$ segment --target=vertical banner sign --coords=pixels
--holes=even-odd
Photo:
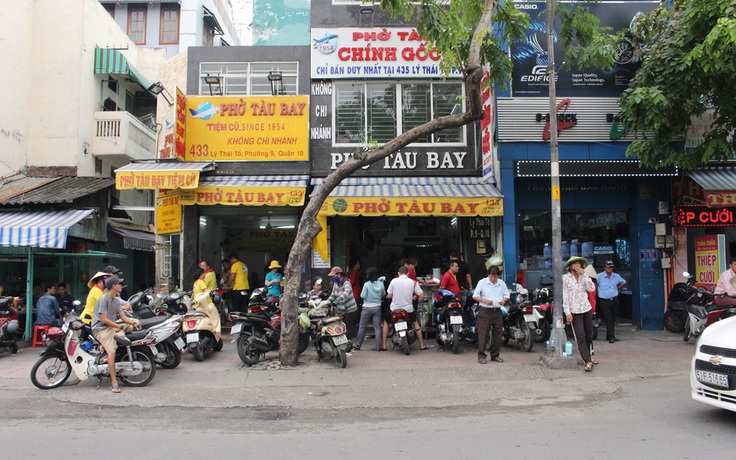
[[[171,194],[157,195],[155,202],[156,234],[160,235],[163,234],[180,233],[182,228],[182,207],[179,201],[179,194],[176,192]]]
[[[725,235],[708,235],[695,238],[695,265],[696,269],[695,278],[696,283],[710,287],[714,287],[722,270],[725,268]]]
[[[494,102],[493,85],[484,88],[482,95],[483,103],[484,117],[481,121],[482,149],[482,158],[483,162],[482,173],[482,180],[487,182],[494,179],[493,170],[494,154],[494,127],[495,123],[494,118],[494,111],[493,100]],[[489,74],[489,68],[486,66],[485,75],[481,86],[485,84]]]
[[[181,160],[185,160],[186,151],[185,138],[186,130],[185,132],[186,114],[186,96],[177,86],[176,91],[176,105],[175,112],[176,116],[175,129],[175,139],[174,148],[175,156]]]

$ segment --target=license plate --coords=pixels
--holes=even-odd
[[[455,316],[450,316],[450,324],[463,324],[463,321],[462,316],[457,315]]]
[[[240,333],[243,327],[243,323],[236,323],[231,329],[231,335],[238,334]]]
[[[348,343],[348,339],[346,335],[342,334],[343,335],[333,336],[332,338],[335,346],[337,346]]]
[[[705,371],[700,370],[696,370],[695,374],[696,378],[699,382],[706,383],[714,385],[725,388],[729,388],[728,375],[721,374]]]
[[[177,348],[180,350],[184,349],[186,344],[185,344],[184,340],[180,337],[174,341],[174,342]]]
[[[524,316],[525,322],[530,323],[536,322],[534,315],[530,314],[525,314]]]
[[[188,333],[187,336],[187,343],[195,343],[199,342],[199,334],[197,333]]]
[[[407,323],[404,321],[400,321],[395,324],[395,330],[398,331],[403,331],[407,329]]]

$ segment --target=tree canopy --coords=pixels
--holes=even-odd
[[[651,167],[672,166],[695,169],[712,160],[733,159],[735,143],[733,133],[736,122],[736,0],[672,0],[669,6],[663,5],[645,17],[632,29],[639,53],[643,60],[641,67],[621,97],[621,119],[636,138],[627,151],[627,155],[639,157],[643,165]],[[702,116],[707,113],[713,114],[712,130],[706,134],[704,142],[698,146],[684,150],[673,140],[682,139],[691,125],[692,118]]]

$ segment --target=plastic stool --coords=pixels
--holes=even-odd
[[[36,347],[36,345],[44,345],[43,338],[44,334],[46,334],[51,325],[36,325],[34,327],[33,334],[32,347]]]

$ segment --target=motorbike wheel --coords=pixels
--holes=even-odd
[[[167,355],[164,361],[160,363],[161,367],[167,369],[172,369],[177,368],[181,361],[181,352],[173,345],[167,342],[165,342],[160,345],[163,351]]]
[[[663,319],[663,324],[666,330],[670,332],[676,333],[680,333],[684,332],[683,323],[669,310],[664,313]]]
[[[202,362],[205,358],[205,350],[203,345],[199,341],[196,345],[192,350],[193,355],[195,360],[199,362]]]
[[[216,343],[213,348],[214,351],[220,351],[223,349],[224,343],[222,339],[220,338]]]
[[[335,366],[341,368],[345,368],[347,365],[347,356],[345,350],[341,349],[336,349],[338,350],[335,350],[334,358]]]
[[[307,349],[309,345],[310,335],[307,333],[301,333],[299,336],[299,343],[298,354],[302,354]]]
[[[459,353],[460,341],[460,328],[458,325],[454,325],[456,326],[453,326],[453,336],[452,351],[455,355]]]
[[[38,388],[43,390],[56,388],[62,385],[68,378],[71,374],[72,370],[70,364],[66,359],[62,359],[56,356],[46,356],[36,362],[32,368],[30,376],[33,384]]]
[[[126,386],[137,387],[142,387],[147,385],[154,378],[156,370],[156,366],[150,353],[143,349],[132,349],[132,360],[140,362],[143,367],[143,370],[141,374],[134,376],[119,376],[119,378]],[[127,361],[128,359],[127,350],[118,362]]]
[[[688,318],[685,323],[684,330],[685,330],[683,338],[684,342],[688,342],[692,336],[689,317]]]
[[[401,338],[402,349],[405,354],[406,355],[410,355],[410,353],[411,353],[407,336],[405,336]]]
[[[249,366],[253,366],[259,362],[261,353],[251,344],[246,343],[250,337],[250,334],[241,334],[237,342],[237,348],[238,354],[241,360],[244,363]]]
[[[527,352],[531,352],[533,348],[534,343],[533,336],[533,332],[522,318],[519,322],[518,326],[523,336],[519,343],[522,349]]]

